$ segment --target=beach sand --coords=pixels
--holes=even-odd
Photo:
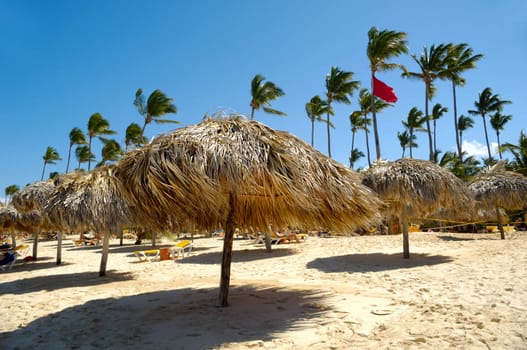
[[[527,232],[509,233],[506,240],[499,239],[499,234],[418,233],[410,233],[410,260],[402,259],[402,235],[322,238],[310,236],[304,243],[274,245],[272,253],[246,239],[235,239],[231,272],[230,307],[215,308],[218,293],[222,240],[215,238],[195,238],[193,253],[181,259],[141,263],[132,253],[139,248],[128,239],[122,247],[112,239],[106,277],[98,277],[101,247],[74,247],[70,237],[64,240],[62,266],[55,265],[57,241],[39,242],[39,261],[23,264],[17,263],[12,270],[0,272],[0,287],[3,316],[0,325],[0,349],[307,349],[527,349]],[[167,240],[158,245],[171,245]]]

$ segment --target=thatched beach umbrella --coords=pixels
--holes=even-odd
[[[33,227],[39,227],[42,223],[42,217],[40,211],[34,210],[22,213],[18,212],[17,209],[11,206],[6,207],[0,207],[0,231],[5,232],[11,231],[12,237],[12,246],[16,247],[15,231],[19,232],[24,231],[31,231]]]
[[[55,190],[57,179],[51,180],[40,181],[29,184],[15,193],[12,197],[11,204],[21,213],[28,213],[34,211],[38,211],[41,217],[40,224],[37,226],[27,227],[26,231],[32,234],[33,238],[33,258],[37,260],[38,244],[38,237],[41,229],[52,230],[56,228],[53,225],[48,219],[44,211],[44,207]],[[61,248],[62,244],[61,240],[62,236],[59,232],[59,237],[57,249],[57,265],[61,264]]]
[[[100,271],[101,276],[105,275],[109,246],[110,235],[122,231],[122,227],[131,223],[131,217],[127,205],[119,192],[113,172],[113,166],[104,166],[96,169],[86,174],[77,174],[57,186],[44,208],[50,220],[58,227],[63,230],[81,231],[90,230],[104,234],[102,255]]]
[[[378,218],[379,201],[371,191],[360,184],[360,176],[343,165],[323,155],[301,140],[286,132],[274,130],[255,121],[249,121],[240,116],[220,119],[207,119],[198,124],[179,129],[171,133],[157,138],[150,144],[127,155],[117,164],[115,176],[121,181],[126,199],[137,221],[154,230],[162,230],[167,223],[182,226],[189,224],[198,229],[206,230],[221,225],[225,232],[218,306],[227,306],[233,238],[235,226],[265,229],[271,223],[276,227],[291,225],[305,225],[322,226],[334,230],[352,230],[358,226],[365,225]]]
[[[459,210],[470,212],[472,199],[464,183],[448,170],[432,162],[421,160],[404,158],[396,161],[378,162],[365,171],[362,183],[374,190],[386,204],[385,213],[399,215],[403,233],[403,256],[409,259],[408,219],[413,218],[419,219],[443,210]]]
[[[505,235],[501,221],[500,209],[511,210],[524,209],[527,205],[527,177],[514,172],[504,170],[503,163],[499,163],[488,169],[481,171],[471,182],[468,186],[478,204],[485,210],[491,210],[495,211],[501,236],[501,239],[505,239]]]

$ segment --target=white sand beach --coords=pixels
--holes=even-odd
[[[70,239],[64,239],[62,266],[55,265],[57,241],[39,242],[39,261],[15,265],[12,270],[0,272],[0,288],[3,316],[0,325],[0,349],[307,349],[527,349],[527,232],[513,232],[503,241],[496,234],[410,233],[410,260],[402,259],[402,235],[323,238],[309,237],[304,243],[274,245],[272,253],[246,239],[235,239],[231,272],[230,307],[215,308],[218,291],[222,241],[216,238],[196,238],[191,255],[175,260],[139,262],[132,252],[140,248],[148,249],[150,241],[136,247],[130,239],[122,247],[112,239],[106,277],[98,277],[101,246],[75,247]],[[174,242],[162,241],[158,246],[170,246]]]

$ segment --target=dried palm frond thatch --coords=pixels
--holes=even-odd
[[[158,137],[145,147],[134,151],[125,156],[116,166],[115,176],[122,182],[123,192],[134,216],[143,226],[156,230],[162,230],[167,223],[184,226],[189,223],[199,229],[209,229],[222,225],[225,230],[224,252],[219,304],[226,306],[233,232],[235,225],[246,227],[250,226],[265,230],[271,222],[274,226],[297,225],[312,225],[342,231],[369,224],[378,218],[379,200],[370,190],[360,184],[360,176],[343,165],[323,155],[307,144],[289,133],[272,129],[260,123],[239,116],[204,120],[198,124],[179,129],[169,134]]]
[[[502,162],[495,165],[480,172],[470,183],[468,187],[475,198],[484,210],[494,210],[496,214],[499,230],[500,228],[501,238],[505,240],[505,236],[501,221],[500,209],[513,210],[527,208],[527,177],[514,172],[504,170]]]
[[[400,215],[403,234],[403,249],[405,258],[409,258],[409,250],[407,221],[411,218],[422,218],[439,211],[461,211],[470,214],[472,199],[465,184],[448,170],[432,162],[423,160],[403,158],[395,161],[383,162],[377,162],[370,168],[363,172],[363,183],[377,193],[381,199],[385,201],[387,206],[384,210],[386,214]]]
[[[50,196],[55,190],[55,185],[53,180],[48,180],[44,181],[40,181],[29,184],[15,193],[14,193],[12,197],[11,204],[19,211],[24,212],[34,210],[41,210],[47,202]]]
[[[118,232],[122,226],[131,222],[128,207],[119,192],[113,173],[113,166],[99,167],[88,173],[71,175],[68,179],[57,186],[45,205],[44,209],[50,219],[58,228],[68,231],[80,231],[91,230],[108,234],[112,232]]]

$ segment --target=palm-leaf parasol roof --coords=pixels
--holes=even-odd
[[[363,173],[363,183],[375,191],[387,205],[384,211],[388,214],[396,214],[400,215],[403,227],[404,242],[404,257],[409,257],[407,238],[407,218],[421,218],[440,211],[448,211],[459,210],[470,213],[472,200],[465,184],[448,170],[432,162],[423,160],[403,158],[395,161],[385,162],[377,162]]]
[[[480,172],[470,183],[468,187],[476,200],[483,210],[489,211],[494,210],[496,214],[498,223],[501,233],[501,238],[504,239],[505,235],[501,224],[500,215],[500,209],[513,210],[526,208],[527,204],[527,177],[514,172],[504,170],[504,163],[500,162],[495,165]]]
[[[308,225],[323,226],[335,230],[351,230],[377,219],[379,201],[369,189],[361,185],[359,176],[343,165],[323,155],[307,144],[289,133],[275,130],[255,121],[249,121],[239,116],[226,118],[206,119],[198,124],[179,129],[169,134],[158,137],[152,143],[125,156],[116,166],[115,176],[122,182],[123,192],[135,218],[145,226],[154,229],[161,229],[169,223],[180,225],[191,223],[197,228],[209,229],[221,224],[225,230],[219,305],[227,306],[227,300],[234,225],[266,229],[270,223],[277,226],[290,225]]]

